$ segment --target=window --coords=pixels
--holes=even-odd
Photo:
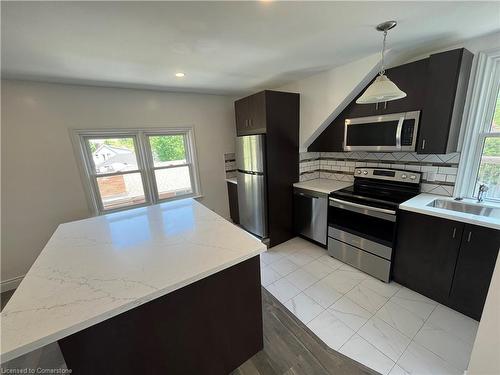
[[[497,90],[495,105],[491,118],[490,127],[480,134],[479,142],[481,153],[476,181],[474,188],[474,195],[478,194],[480,184],[486,184],[488,187],[485,197],[489,199],[500,200],[500,92]]]
[[[99,214],[181,198],[197,196],[199,192],[196,165],[193,132],[191,128],[181,129],[102,131],[75,131],[75,140],[82,162],[86,188],[95,213]]]
[[[159,199],[166,199],[180,195],[190,194],[193,192],[192,185],[192,165],[187,155],[187,151],[186,138],[182,135],[149,135],[148,142],[153,160],[154,180]]]
[[[484,200],[500,201],[500,50],[479,54],[476,69],[473,88],[470,97],[469,111],[466,115],[466,125],[464,134],[461,161],[455,196],[477,197],[480,184],[488,185],[488,190],[484,196]]]
[[[92,153],[92,160],[89,166],[90,172],[91,184],[95,187],[97,195],[100,199],[99,209],[103,211],[117,209],[133,205],[137,205],[146,203],[146,198],[143,180],[144,177],[137,159],[137,139],[135,136],[127,137],[98,137],[91,136],[82,138],[85,148]]]

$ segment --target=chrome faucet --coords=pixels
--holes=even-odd
[[[481,184],[479,187],[478,195],[477,199],[477,203],[479,203],[483,202],[483,201],[484,192],[485,194],[488,190],[488,186],[484,184]]]

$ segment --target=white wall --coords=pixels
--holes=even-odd
[[[332,121],[376,75],[381,54],[377,53],[356,61],[314,75],[277,88],[277,90],[295,92],[300,93],[300,145],[301,151],[306,151],[306,149]]]
[[[90,215],[70,137],[70,129],[131,128],[194,126],[203,199],[199,200],[211,209],[225,217],[229,217],[225,179],[223,152],[234,152],[235,125],[232,99],[223,96],[174,93],[141,90],[40,83],[24,81],[2,81],[2,140],[2,224],[1,277],[2,282],[25,274],[56,228],[61,223],[86,217]]]
[[[487,375],[500,374],[500,281],[500,257],[498,257],[488,293],[485,305],[475,341],[472,352],[467,373],[470,375]]]
[[[416,54],[412,52],[395,54],[397,56],[393,56],[392,65],[398,65],[415,61],[422,59],[427,58],[432,54],[438,53],[459,48],[465,48],[474,54],[495,48],[500,47],[500,32],[495,32],[480,37],[468,39],[451,45],[443,46],[445,47],[425,51],[424,53],[418,53]]]

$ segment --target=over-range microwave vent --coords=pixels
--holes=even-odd
[[[344,151],[361,151],[382,152],[415,151],[418,131],[420,111],[409,112],[345,119],[344,141],[343,146]]]

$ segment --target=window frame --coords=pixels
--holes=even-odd
[[[500,132],[491,132],[491,127],[497,98],[499,94],[500,84],[500,49],[491,50],[479,53],[473,76],[473,83],[471,92],[466,104],[466,112],[464,116],[465,125],[461,134],[462,140],[461,156],[454,196],[459,197],[476,198],[477,180],[482,157],[485,139],[491,137],[500,137]],[[493,202],[500,202],[500,200],[485,196],[483,200]]]
[[[195,152],[193,141],[187,133],[186,131],[174,132],[176,131],[171,131],[167,134],[163,131],[153,130],[150,130],[142,132],[143,142],[146,149],[146,160],[147,167],[151,176],[151,187],[156,197],[156,201],[159,202],[174,200],[173,198],[160,198],[160,193],[156,182],[155,171],[163,169],[173,169],[187,166],[189,170],[190,179],[192,187],[192,193],[183,195],[181,197],[186,197],[194,194],[199,190],[195,187],[198,186],[198,177],[197,170],[195,166],[196,163],[194,158]],[[154,163],[153,154],[149,137],[156,136],[162,136],[164,135],[183,135],[185,154],[186,152],[186,163],[179,165],[164,166],[160,167],[155,167]]]
[[[88,202],[89,208],[94,216],[132,209],[180,199],[201,197],[201,192],[194,132],[193,127],[181,127],[177,128],[148,128],[126,129],[96,129],[88,130],[82,129],[72,130],[72,139],[85,192]],[[132,138],[134,143],[138,169],[131,171],[106,173],[100,174],[96,173],[96,169],[88,141],[90,139],[98,139],[100,138]],[[97,181],[99,177],[130,174],[131,173],[140,173],[143,186],[145,202],[113,209],[104,209],[103,203]],[[149,141],[149,136],[160,136],[183,135],[186,154],[186,163],[181,165],[161,167],[154,167],[153,153]],[[188,166],[190,174],[192,193],[166,198],[160,198],[156,183],[154,171],[158,169],[173,168],[183,166]]]

